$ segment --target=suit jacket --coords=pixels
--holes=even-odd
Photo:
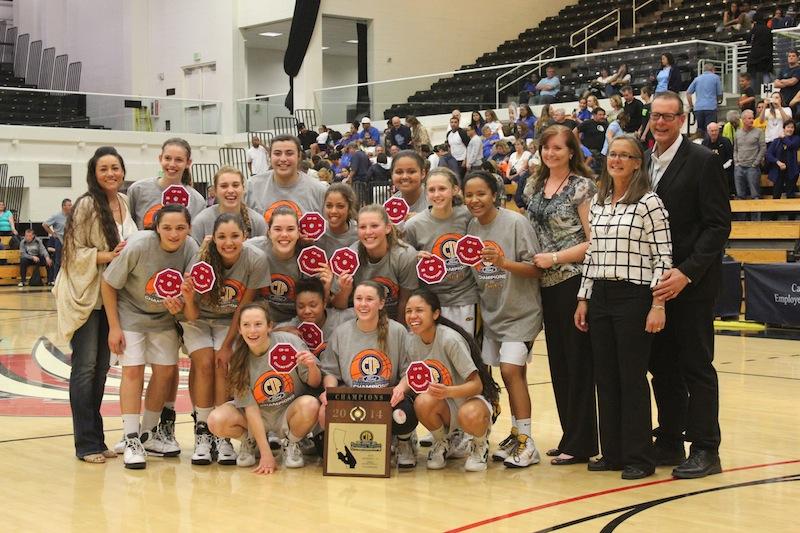
[[[721,280],[721,261],[731,228],[731,213],[727,183],[719,157],[711,151],[684,138],[677,152],[658,183],[656,192],[663,201],[668,212],[673,244],[673,265],[693,281],[679,295],[681,300],[716,298]],[[651,151],[647,151],[645,163],[649,167]]]

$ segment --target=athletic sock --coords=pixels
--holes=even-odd
[[[518,428],[520,434],[523,434],[529,437],[532,437],[531,428],[531,421],[530,417],[525,419],[521,419],[517,420]]]
[[[139,434],[139,424],[140,414],[122,414],[123,426],[123,432],[125,436],[132,434]]]
[[[157,425],[159,421],[161,413],[158,411],[152,411],[145,409],[142,419],[142,432],[151,432]]]
[[[175,401],[168,401],[164,403],[164,409],[169,409],[174,411],[175,409]]]
[[[518,422],[517,424],[517,420],[512,414],[511,419],[512,427],[519,429]]]
[[[204,408],[200,407],[196,407],[196,422],[200,422],[207,423],[210,414],[213,409],[213,407]]]
[[[303,437],[298,437],[294,435],[291,431],[288,431],[288,438],[289,442],[294,443],[301,441]]]
[[[409,440],[411,436],[411,433],[405,433],[407,434],[399,435],[398,434],[398,439],[401,440]]]
[[[444,426],[441,426],[437,429],[435,429],[430,431],[435,441],[442,441],[446,439],[447,433]]]

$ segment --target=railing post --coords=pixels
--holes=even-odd
[[[737,88],[738,78],[738,50],[736,44],[731,47],[732,52],[731,73],[732,71],[731,82],[731,90],[733,93],[737,93],[738,87]]]
[[[500,104],[499,85],[499,77],[495,79],[496,91],[496,107],[494,108],[498,109],[500,108]]]
[[[636,10],[637,12],[636,5],[636,0],[633,0],[632,7],[632,32],[634,36],[636,33]]]

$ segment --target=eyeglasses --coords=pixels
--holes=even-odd
[[[675,120],[677,116],[684,114],[682,113],[666,113],[650,112],[650,119],[652,122],[656,122],[660,119],[662,119],[666,122],[671,122]]]
[[[638,156],[626,153],[620,153],[611,151],[613,152],[608,152],[607,159],[618,159],[623,161],[627,161],[633,159],[641,159]]]

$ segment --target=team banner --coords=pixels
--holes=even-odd
[[[788,326],[800,326],[800,264],[792,263],[785,264],[744,264],[745,280],[745,289],[746,319],[769,324]]]

